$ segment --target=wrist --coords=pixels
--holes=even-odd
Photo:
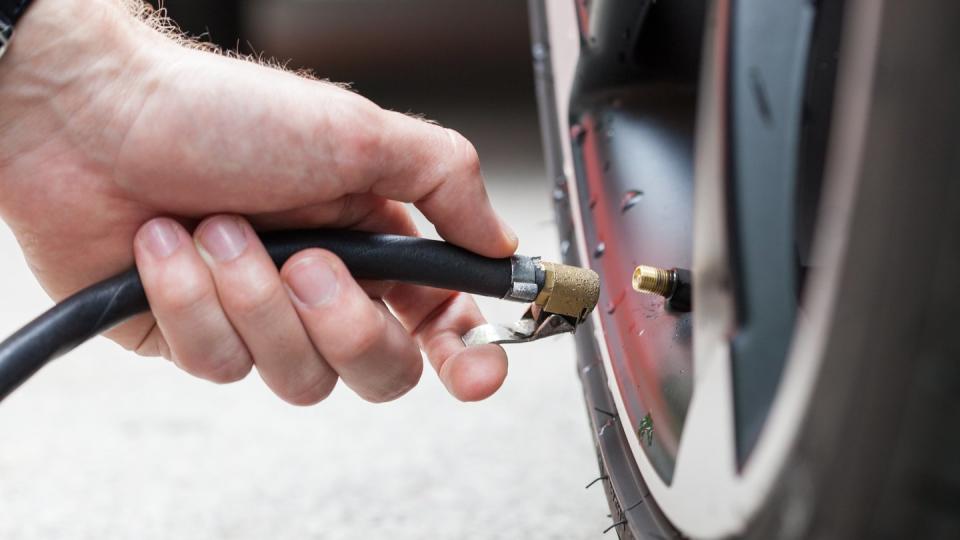
[[[78,56],[93,57],[110,49],[123,51],[136,44],[136,22],[120,4],[118,0],[33,0],[15,27],[14,36],[5,55],[0,61],[0,81],[6,78],[8,73],[24,66],[44,65],[52,67],[76,61]]]
[[[90,163],[106,163],[122,142],[123,131],[147,93],[145,82],[154,74],[161,48],[162,37],[130,12],[125,0],[34,0],[17,24],[9,48],[0,62],[0,192],[8,179],[42,171],[53,155],[80,154]]]

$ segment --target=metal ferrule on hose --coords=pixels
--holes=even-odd
[[[531,257],[520,255],[511,256],[511,288],[504,297],[505,300],[524,302],[533,302],[537,297],[544,286],[545,274],[539,257]]]

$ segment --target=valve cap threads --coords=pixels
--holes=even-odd
[[[673,292],[676,280],[675,273],[671,270],[663,269],[650,266],[641,265],[635,269],[632,280],[633,287],[637,292],[641,292],[655,294],[665,297],[669,297]]]
[[[666,299],[666,307],[671,311],[684,313],[690,311],[692,307],[692,278],[689,270],[680,268],[665,269],[642,265],[635,269],[632,280],[633,287],[637,292],[655,294]]]

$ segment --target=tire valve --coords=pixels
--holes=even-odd
[[[689,270],[678,268],[664,269],[656,267],[641,265],[634,270],[632,281],[633,289],[639,293],[655,294],[666,299],[666,306],[671,310],[677,312],[689,312],[692,308],[692,278]]]

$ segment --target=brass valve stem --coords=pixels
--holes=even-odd
[[[691,310],[692,304],[691,293],[692,289],[690,271],[677,268],[665,269],[644,265],[636,267],[633,275],[632,284],[635,291],[659,295],[667,300],[667,307],[674,311],[687,312]]]
[[[675,288],[676,276],[673,271],[650,266],[641,265],[636,268],[633,274],[632,282],[634,290],[639,292],[655,294],[665,297],[669,297]]]

